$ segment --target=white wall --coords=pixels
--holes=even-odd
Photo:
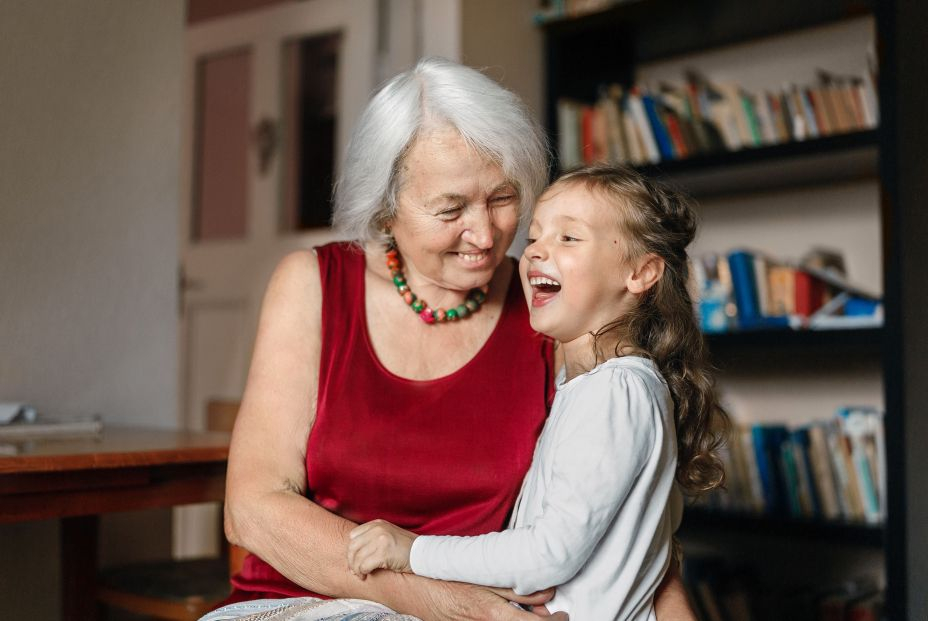
[[[501,2],[494,0],[464,0],[461,4],[461,62],[470,66],[485,70],[487,74],[520,96],[539,121],[544,120],[543,85],[544,62],[541,30],[531,21],[538,8],[538,0],[508,0]]]
[[[27,400],[49,414],[101,413],[106,422],[171,427],[177,424],[176,292],[178,175],[184,12],[184,0],[95,0],[44,2],[5,0],[0,4],[0,400]],[[57,619],[57,524],[49,522],[0,526],[0,610],[9,618]],[[146,527],[146,538],[139,538],[129,515],[104,520],[102,554],[105,562],[168,548],[169,515],[159,512],[133,516]]]

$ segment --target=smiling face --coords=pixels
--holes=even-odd
[[[534,329],[566,344],[587,337],[618,317],[637,302],[627,286],[634,273],[627,258],[627,247],[620,228],[618,210],[597,192],[592,192],[580,184],[553,185],[539,200],[529,230],[529,243],[520,260],[520,274],[530,310],[531,324]]]
[[[413,144],[403,161],[396,214],[389,224],[407,269],[407,278],[421,279],[430,285],[453,291],[465,291],[488,284],[512,241],[518,224],[520,198],[515,186],[504,174],[499,165],[481,156],[468,146],[457,131],[451,128],[441,128],[426,133]]]

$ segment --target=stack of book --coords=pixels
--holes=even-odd
[[[710,82],[694,72],[690,72],[683,86],[664,84],[654,87],[639,85],[628,88],[615,84],[604,88],[597,102],[592,104],[564,98],[558,101],[558,150],[562,169],[602,161],[639,165],[682,159],[720,151],[734,151],[866,130],[878,127],[879,115],[874,75],[869,69],[856,76],[840,76],[821,70],[816,84],[806,86],[788,85],[779,90],[753,93],[736,84]]]
[[[790,328],[795,329],[849,329],[881,326],[883,317],[880,297],[848,281],[841,268],[829,267],[819,261],[815,253],[798,263],[774,259],[760,252],[745,250],[737,250],[724,254],[711,253],[692,259],[692,269],[695,289],[698,293],[698,312],[702,330],[707,333],[721,333],[738,330]]]
[[[683,570],[684,583],[699,617],[705,621],[780,621],[784,619],[816,621],[881,621],[886,592],[872,579],[862,578],[837,585],[818,584],[784,589],[761,584],[754,567],[730,565],[718,557],[686,557]]]
[[[879,524],[883,522],[886,509],[886,480],[883,414],[877,409],[866,407],[846,407],[840,409],[833,419],[814,423],[791,429],[783,425],[761,424],[737,427],[721,453],[727,476],[726,488],[698,498],[695,502],[709,509],[739,513],[765,514],[770,516]]]

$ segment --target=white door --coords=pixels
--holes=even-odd
[[[334,238],[329,228],[317,225],[328,220],[327,205],[333,164],[339,162],[354,124],[376,84],[377,48],[377,3],[370,0],[310,0],[215,20],[191,27],[187,36],[184,148],[182,158],[181,267],[182,298],[181,343],[181,428],[204,429],[206,402],[211,398],[240,399],[243,390],[262,294],[274,266],[288,251],[320,244]],[[219,539],[217,507],[186,507],[175,511],[174,554],[179,557],[215,555]]]

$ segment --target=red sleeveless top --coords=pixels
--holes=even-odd
[[[337,243],[317,248],[324,302],[322,310],[322,341],[317,413],[308,442],[306,462],[308,498],[330,511],[358,523],[381,518],[418,533],[474,535],[503,529],[528,467],[546,415],[546,405],[553,392],[553,348],[531,328],[516,269],[513,274],[500,318],[486,343],[468,363],[450,375],[425,382],[396,377],[380,363],[371,345],[365,315],[365,254],[355,245]],[[227,601],[257,598],[303,596],[311,593],[289,581],[257,556],[249,555],[240,574],[231,581],[239,592]]]

